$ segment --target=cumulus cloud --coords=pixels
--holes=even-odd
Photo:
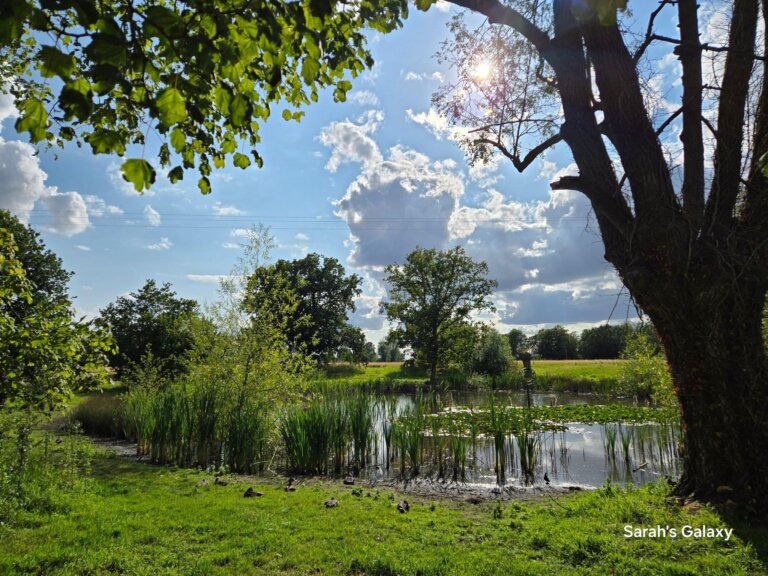
[[[102,217],[108,215],[118,215],[123,214],[123,210],[117,206],[107,204],[103,199],[95,195],[86,195],[84,198],[88,211],[88,215],[95,217]]]
[[[377,106],[379,103],[379,98],[372,92],[364,90],[354,91],[347,97],[347,101],[358,105],[365,106]]]
[[[5,119],[15,117],[19,114],[15,106],[13,96],[9,94],[0,93],[0,131],[2,131],[2,123]]]
[[[159,226],[161,223],[161,214],[150,205],[147,205],[144,209],[144,215],[147,222],[152,226]]]
[[[341,164],[355,162],[365,165],[370,165],[381,162],[382,158],[377,145],[370,136],[378,127],[383,120],[383,112],[376,110],[371,110],[358,119],[358,124],[349,120],[334,122],[322,130],[319,139],[322,144],[332,149],[332,153],[326,165],[327,169],[331,172],[335,172]]]
[[[91,249],[89,246],[83,245],[76,245],[76,248],[82,251],[91,251]]]
[[[226,242],[222,244],[222,247],[226,249],[240,249],[243,247],[240,244],[231,242]]]
[[[150,250],[157,251],[167,250],[171,248],[174,244],[166,237],[161,237],[158,243],[151,244],[146,247]]]
[[[477,199],[469,201],[464,189],[479,182],[466,179],[453,161],[435,161],[421,153],[398,145],[382,153],[374,140],[375,130],[365,129],[371,156],[382,158],[377,163],[358,156],[359,172],[336,204],[336,214],[347,222],[350,232],[347,245],[350,249],[348,264],[381,279],[383,267],[394,262],[400,262],[416,247],[445,249],[460,244],[474,259],[488,262],[491,277],[499,282],[496,304],[499,310],[491,319],[498,324],[599,322],[608,318],[621,285],[610,266],[604,261],[602,244],[590,217],[590,206],[583,194],[565,190],[544,192],[541,200],[523,202],[490,187]],[[369,330],[380,329],[373,312],[381,297],[366,290],[353,321]],[[345,143],[360,133],[360,127],[349,122],[336,127],[335,138],[325,142],[331,149],[331,156],[337,153],[336,142]],[[575,170],[573,165],[558,170],[553,166],[546,166],[546,175],[556,179]],[[627,302],[622,299],[619,308],[623,310]]]
[[[309,240],[309,236],[303,233],[297,233],[294,238],[298,241],[303,242],[305,242]]]
[[[187,274],[186,278],[192,282],[212,284],[219,284],[223,280],[231,278],[229,275],[202,274]]]
[[[234,206],[222,204],[221,202],[216,202],[213,207],[213,212],[215,216],[238,216],[246,214],[244,211]]]
[[[23,222],[27,224],[34,208],[39,207],[42,218],[41,228],[47,231],[70,236],[84,231],[89,225],[87,206],[82,196],[76,192],[59,192],[56,187],[46,185],[47,175],[41,168],[34,148],[26,143],[14,140],[7,141],[0,137],[0,180],[3,184],[0,190],[0,208],[8,210]],[[4,114],[10,114],[6,101]]]
[[[440,71],[436,71],[431,73],[418,73],[414,71],[407,71],[401,74],[405,81],[413,81],[434,80],[441,83],[444,79],[444,75]]]

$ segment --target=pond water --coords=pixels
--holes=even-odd
[[[680,432],[677,424],[641,423],[621,423],[589,424],[575,422],[562,424],[562,429],[536,432],[516,436],[510,433],[498,439],[478,434],[473,438],[465,437],[461,441],[444,430],[426,431],[420,441],[420,461],[415,472],[411,455],[397,449],[387,437],[387,426],[391,426],[391,417],[379,409],[375,426],[376,433],[369,464],[361,474],[373,480],[409,479],[415,477],[471,484],[513,486],[545,485],[562,486],[597,487],[609,480],[614,483],[640,485],[665,477],[675,479],[679,476],[680,462],[678,451]],[[491,399],[487,392],[463,392],[444,395],[429,409],[433,413],[467,410],[487,410]],[[536,393],[530,398],[533,406],[593,404],[632,404],[631,400],[608,399],[591,395]],[[414,404],[416,399],[408,394],[390,397],[390,414],[405,414]],[[525,393],[513,392],[504,394],[496,393],[498,404],[522,406],[527,404]]]

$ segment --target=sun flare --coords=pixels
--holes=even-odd
[[[479,81],[484,81],[490,78],[491,74],[493,70],[491,63],[487,60],[483,60],[475,65],[472,74],[475,79]]]

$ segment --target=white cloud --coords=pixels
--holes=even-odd
[[[84,198],[88,211],[88,215],[95,217],[102,217],[106,215],[118,215],[123,214],[123,210],[116,206],[107,204],[102,198],[94,195],[86,195]]]
[[[239,229],[234,229],[230,231],[230,236],[238,238],[249,238],[253,232],[249,229],[245,228],[237,228]]]
[[[434,136],[438,140],[446,139],[454,141],[460,141],[468,132],[469,129],[450,125],[448,118],[433,108],[431,108],[426,112],[415,113],[412,109],[406,109],[406,116],[409,120],[426,127]]]
[[[200,283],[217,284],[226,279],[231,277],[228,275],[202,274],[187,274],[186,277],[189,281]]]
[[[319,139],[322,144],[332,149],[331,156],[326,165],[326,169],[334,173],[342,163],[354,162],[370,165],[381,162],[382,157],[376,144],[371,137],[383,120],[383,112],[375,110],[371,110],[359,118],[357,124],[347,120],[340,122],[333,122],[322,130]]]
[[[82,251],[91,251],[91,248],[85,245],[76,245],[76,248]]]
[[[295,239],[298,241],[305,242],[309,240],[309,236],[303,233],[298,233],[295,235]]]
[[[406,71],[408,72],[401,73],[401,75],[405,81],[413,81],[434,80],[438,82],[443,82],[444,78],[443,73],[439,71],[435,71],[431,73],[418,73],[414,71]]]
[[[151,244],[147,246],[148,249],[156,251],[167,250],[171,248],[174,244],[166,237],[161,237],[158,243]]]
[[[222,247],[226,249],[241,249],[243,245],[236,243],[230,242],[226,242],[222,244]]]
[[[363,106],[376,106],[379,104],[379,100],[377,96],[372,92],[364,90],[352,92],[347,98],[347,101],[356,104]]]
[[[15,106],[13,96],[10,94],[5,94],[0,91],[0,131],[2,131],[2,122],[8,118],[13,118],[18,115],[18,111]]]
[[[16,140],[8,141],[0,138],[0,199],[0,208],[8,210],[23,222],[28,223],[33,209],[38,208],[42,217],[41,229],[69,236],[83,232],[89,225],[88,211],[82,196],[77,192],[59,192],[56,187],[46,186],[47,175],[40,167],[39,159],[34,148],[28,144]]]
[[[159,226],[161,223],[161,214],[150,205],[146,205],[144,209],[144,216],[148,223],[152,226]]]
[[[234,206],[229,205],[225,205],[220,202],[216,202],[213,207],[213,212],[215,216],[236,216],[245,215],[245,211],[242,210]]]

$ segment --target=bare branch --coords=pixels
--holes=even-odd
[[[657,17],[666,5],[672,4],[673,0],[662,0],[657,8],[650,15],[645,38],[643,42],[633,56],[633,60],[636,64],[656,37],[653,33],[654,24]]]
[[[477,12],[486,16],[490,24],[500,24],[513,28],[533,44],[541,56],[551,64],[552,52],[551,40],[548,35],[519,12],[510,7],[503,4],[498,0],[447,0],[456,5]]]
[[[511,153],[500,141],[483,138],[478,138],[475,142],[488,144],[495,147],[512,162],[515,168],[521,173],[540,155],[546,150],[557,143],[562,141],[562,137],[559,133],[549,138],[528,152],[523,160],[520,160],[519,155]]]

